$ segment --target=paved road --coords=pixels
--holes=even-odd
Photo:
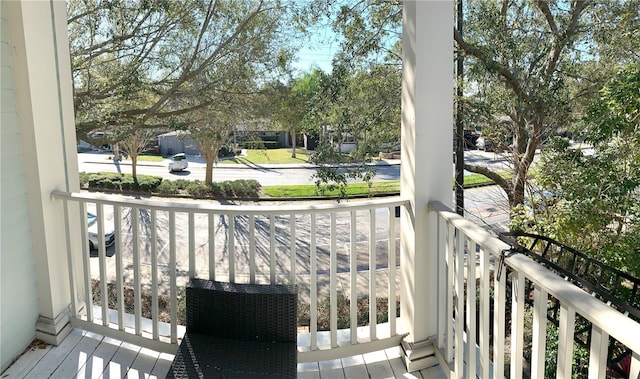
[[[253,166],[219,163],[213,170],[213,181],[221,181],[243,179],[255,179],[264,186],[277,185],[311,184],[315,182],[314,175],[317,171],[316,167],[310,164],[282,165],[267,165]],[[167,168],[167,164],[162,162],[138,162],[138,173],[160,176],[168,180],[186,179],[193,180],[205,180],[206,166],[200,157],[189,156],[189,167],[186,171],[170,173]],[[116,163],[109,159],[109,153],[100,154],[92,153],[80,153],[78,156],[79,172],[116,172],[131,173],[130,161]],[[400,176],[400,168],[399,161],[390,161],[374,166],[376,172],[375,181],[398,180]]]
[[[213,181],[220,181],[242,179],[254,179],[260,182],[263,186],[276,185],[311,184],[315,182],[314,175],[317,171],[316,167],[310,164],[278,165],[264,165],[254,166],[219,163],[213,170]],[[195,156],[188,156],[189,162],[189,168],[182,172],[169,173],[166,162],[138,162],[138,173],[160,176],[168,180],[176,180],[181,178],[193,180],[204,180],[205,174],[205,164],[201,157]],[[97,172],[101,171],[131,173],[131,167],[130,160],[115,164],[109,158],[111,153],[80,153],[78,156],[79,172]],[[506,169],[508,165],[506,159],[498,154],[476,150],[465,152],[465,160],[471,163],[490,166],[495,169]],[[374,181],[398,180],[400,176],[400,160],[381,161],[374,166],[376,173]]]

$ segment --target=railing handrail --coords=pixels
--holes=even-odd
[[[511,254],[504,259],[505,264],[515,271],[524,273],[526,278],[556,298],[562,303],[567,304],[583,317],[635,352],[640,352],[640,324],[604,303],[540,265],[527,256],[520,254]],[[431,210],[438,212],[441,217],[452,224],[457,229],[461,229],[467,237],[477,243],[497,258],[503,250],[509,249],[510,246],[486,230],[459,215],[445,205],[440,202],[433,202],[429,204]]]
[[[81,233],[84,254],[68,254],[70,269],[70,282],[78,287],[83,296],[71,295],[76,301],[72,305],[73,323],[89,330],[117,335],[123,340],[135,340],[137,344],[165,350],[177,344],[177,303],[178,281],[190,277],[236,282],[296,283],[303,279],[308,286],[303,292],[308,296],[309,314],[308,349],[299,352],[301,362],[337,358],[397,346],[404,335],[398,330],[396,318],[391,317],[387,323],[377,323],[377,299],[369,302],[369,325],[361,330],[358,326],[357,301],[350,301],[350,328],[338,329],[338,309],[339,275],[348,274],[350,299],[388,297],[387,312],[395,315],[397,294],[397,226],[393,208],[407,207],[409,202],[398,197],[336,202],[283,203],[230,205],[203,201],[146,199],[111,194],[53,191],[50,196],[67,204],[77,203],[80,207],[72,210],[80,219],[80,229],[68,229],[67,233]],[[129,271],[128,281],[134,292],[134,330],[125,326],[125,315],[129,314],[119,300],[115,319],[110,316],[107,301],[109,275],[115,278],[118,299],[123,298],[124,257]],[[91,242],[87,237],[88,226],[83,213],[95,206],[100,236],[104,235],[104,222],[112,222],[114,227],[113,260],[108,260],[105,237],[97,242],[97,265],[89,264]],[[170,292],[171,324],[167,334],[161,334],[158,321],[159,307],[156,295],[160,285],[159,270],[166,278],[162,284]],[[143,286],[149,286],[153,301],[151,305],[151,331],[143,329],[142,298]],[[329,333],[318,332],[319,299],[329,299]],[[95,292],[101,296],[100,315],[83,305]],[[381,286],[377,279],[378,263],[386,264],[388,283]],[[386,255],[379,252],[378,245],[380,241],[387,245]],[[99,277],[100,288],[93,289],[91,278]],[[364,257],[368,263],[368,269],[361,271],[359,264]],[[357,280],[363,274],[369,279],[364,286]],[[158,259],[161,249],[164,261],[161,269]],[[140,269],[143,258],[150,268]],[[164,237],[157,238],[160,229]],[[303,267],[302,275],[297,267]],[[72,250],[69,237],[68,248]]]
[[[54,190],[51,194],[52,198],[71,200],[96,201],[111,205],[117,205],[130,207],[135,206],[163,211],[180,209],[186,212],[192,211],[206,213],[221,213],[233,215],[264,215],[289,214],[293,213],[300,214],[328,213],[335,212],[344,212],[345,204],[348,204],[349,211],[367,210],[373,207],[389,207],[406,205],[409,201],[398,196],[353,201],[347,200],[317,204],[303,204],[298,202],[290,204],[283,203],[276,205],[221,204],[179,201],[170,201],[155,199],[151,200],[138,198],[123,198],[119,195],[106,194],[87,192],[69,192]]]

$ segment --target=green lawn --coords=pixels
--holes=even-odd
[[[337,189],[320,193],[320,189],[313,183],[308,185],[293,185],[271,186],[263,187],[263,195],[276,198],[299,197],[330,196],[336,196],[340,194],[339,190]],[[371,183],[371,187],[366,183],[352,183],[347,186],[347,196],[386,194],[399,193],[400,188],[400,184],[397,179],[396,181],[389,181],[375,182]],[[465,187],[473,187],[493,184],[492,181],[480,174],[470,174],[465,176]],[[501,174],[507,178],[509,173],[505,172]]]
[[[138,157],[138,161],[157,162],[162,162],[166,159],[164,157],[155,155],[139,155]],[[126,159],[129,160],[131,159]]]
[[[291,197],[303,197],[326,196],[336,196],[340,194],[339,189],[329,190],[324,186],[319,188],[313,184],[307,185],[295,185],[269,186],[263,187],[263,194],[270,197],[284,198]],[[394,193],[399,192],[399,181],[386,181],[382,182],[375,182],[371,183],[371,187],[366,183],[352,183],[347,186],[347,196],[368,195]],[[325,189],[324,193],[321,193],[321,189]]]
[[[247,155],[243,157],[238,157],[231,159],[225,159],[220,161],[221,164],[281,164],[302,163],[306,163],[308,158],[304,148],[300,148],[296,149],[296,158],[291,158],[291,148],[282,148],[280,149],[251,150],[247,150]]]

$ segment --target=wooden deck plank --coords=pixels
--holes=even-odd
[[[49,345],[44,345],[44,348],[33,347],[28,350],[3,373],[3,378],[24,378],[31,369],[50,351],[53,346]]]
[[[300,363],[297,365],[298,379],[319,379],[320,377],[319,364],[316,362],[309,362],[305,363]]]
[[[448,379],[441,367],[439,365],[437,366],[433,366],[429,368],[420,371],[421,374],[424,379]]]
[[[73,329],[61,345],[50,348],[48,352],[40,361],[21,377],[39,379],[43,377],[49,377],[66,358],[72,351],[82,338],[84,331],[77,329]]]
[[[154,351],[147,348],[141,348],[136,358],[131,366],[127,372],[126,377],[132,379],[147,379],[151,377],[149,374],[151,373],[159,357],[159,352]]]
[[[122,342],[115,354],[103,373],[102,378],[115,379],[124,378],[130,366],[131,367],[141,348],[140,347],[129,343]]]
[[[76,344],[74,348],[52,373],[51,378],[70,378],[79,377],[84,378],[89,377],[89,368],[87,365],[103,338],[102,336],[92,333],[84,333],[84,334],[80,341]]]
[[[86,364],[86,373],[85,378],[89,377],[93,379],[98,379],[102,377],[105,370],[108,367],[109,363],[113,358],[122,342],[112,338],[104,337]]]
[[[384,351],[395,378],[418,379],[424,378],[420,372],[407,373],[407,371],[402,358],[399,347],[392,347],[394,348],[389,348]]]
[[[363,354],[367,370],[369,374],[370,378],[374,379],[383,378],[395,378],[393,371],[386,357],[384,350],[380,351]]]
[[[333,359],[335,360],[323,361],[319,362],[320,377],[323,379],[345,379],[345,374],[343,368],[341,359]]]
[[[369,378],[364,358],[361,354],[353,357],[342,358],[342,362],[345,375],[346,378]]]
[[[3,374],[3,379],[20,378],[41,378],[45,377],[60,378],[106,378],[110,379],[127,378],[165,378],[174,355],[157,352],[128,343],[76,329],[75,328],[60,346],[49,346],[45,349],[36,349],[27,352]],[[439,366],[413,373],[407,373],[398,348],[390,348],[385,350],[328,361],[304,363],[297,364],[298,378],[304,379],[383,378],[407,378],[442,379],[447,378]]]
[[[155,365],[151,373],[152,378],[154,376],[160,378],[165,378],[167,373],[168,373],[172,362],[175,355],[164,353],[160,353]]]

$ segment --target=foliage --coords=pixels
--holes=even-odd
[[[151,129],[134,129],[128,130],[124,128],[119,132],[124,134],[124,138],[120,140],[121,141],[114,146],[117,146],[125,152],[131,160],[132,172],[133,178],[137,177],[137,163],[139,154],[141,154],[156,137],[158,131]],[[118,159],[121,157],[114,156],[114,159]]]
[[[296,31],[289,22],[292,16],[288,7],[277,1],[253,1],[249,0],[227,1],[198,0],[194,1],[94,1],[70,0],[67,6],[70,47],[74,85],[74,100],[78,138],[91,142],[116,141],[121,135],[115,132],[124,125],[134,129],[162,127],[172,129],[181,123],[180,117],[202,108],[225,100],[227,96],[240,93],[246,96],[256,92],[256,84],[264,77],[278,77],[285,71],[295,49],[290,38]]]
[[[296,79],[291,83],[287,85],[277,82],[273,84],[272,95],[268,102],[274,107],[272,112],[271,121],[275,124],[289,131],[291,138],[292,145],[291,152],[291,157],[296,158],[297,150],[296,152],[297,131],[305,131],[312,122],[313,116],[309,110],[313,108],[313,98],[317,93],[320,80],[324,73],[316,68]]]
[[[527,176],[537,148],[546,137],[570,122],[572,113],[570,107],[571,97],[569,86],[577,69],[575,55],[588,36],[586,26],[590,23],[589,16],[595,7],[591,1],[572,2],[566,1],[542,2],[505,2],[479,1],[465,3],[464,35],[454,30],[456,46],[464,52],[467,68],[465,80],[476,89],[465,106],[466,114],[474,118],[464,121],[468,125],[481,125],[486,136],[501,149],[507,148],[514,173],[511,180],[505,180],[498,177],[494,171],[477,165],[465,164],[466,170],[487,175],[504,189],[512,206],[523,203]]]
[[[640,64],[629,64],[602,89],[600,99],[591,105],[585,119],[583,138],[593,144],[594,154],[586,155],[580,150],[569,149],[568,143],[560,139],[554,140],[545,151],[541,159],[539,172],[536,179],[540,186],[554,192],[559,199],[543,212],[537,212],[533,229],[604,261],[613,266],[636,276],[640,276],[640,263],[637,258],[640,235],[639,221],[640,216],[640,95],[637,90],[640,85]]]
[[[209,185],[198,180],[194,181],[180,180],[175,181],[165,181],[158,187],[156,192],[165,195],[188,195],[195,198],[237,199],[255,199],[259,197],[261,189],[261,185],[256,180],[242,180],[215,182]]]
[[[98,189],[129,191],[133,191],[152,192],[159,186],[163,179],[161,177],[145,175],[138,175],[136,179],[132,175],[126,174],[102,172],[98,173],[86,174],[86,181],[88,188],[93,190]]]
[[[337,310],[337,325],[338,329],[347,329],[351,327],[350,320],[350,310],[351,300],[341,293],[338,293],[336,306]],[[330,313],[331,306],[330,299],[326,297],[318,300],[317,307],[317,331],[324,331],[330,330],[330,324],[331,320]],[[369,325],[369,297],[358,298],[356,303],[357,311],[357,326],[365,326]],[[378,324],[388,322],[388,298],[377,297],[376,300],[376,321]],[[310,308],[309,304],[300,304],[298,308],[298,326],[310,326]],[[399,300],[396,300],[396,317],[399,317],[400,311]]]

